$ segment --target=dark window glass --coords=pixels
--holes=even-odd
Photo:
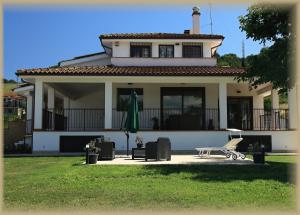
[[[162,58],[173,58],[174,56],[174,46],[172,45],[160,45],[159,48],[159,57]]]
[[[130,48],[130,56],[132,57],[143,58],[147,58],[151,57],[151,45],[131,45]]]
[[[203,46],[201,45],[183,45],[183,57],[186,58],[199,58],[203,57]]]
[[[127,111],[128,107],[129,97],[130,99],[131,91],[134,89],[129,88],[118,88],[117,91],[117,111]],[[135,92],[136,92],[138,97],[137,98],[138,103],[139,111],[143,110],[143,89],[141,88],[134,88]]]
[[[205,89],[200,87],[180,88],[174,88],[162,88],[161,94],[162,108],[162,117],[161,121],[164,128],[168,130],[177,129],[184,129],[188,130],[199,129],[203,127],[205,122],[204,108],[205,108],[204,100],[205,94]]]

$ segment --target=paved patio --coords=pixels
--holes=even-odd
[[[115,159],[111,161],[110,160],[106,161],[99,161],[98,160],[97,165],[164,165],[185,164],[209,164],[220,165],[224,164],[237,165],[250,165],[254,164],[252,160],[247,158],[243,160],[241,159],[234,160],[230,158],[226,158],[225,156],[217,155],[213,155],[212,154],[210,158],[201,158],[197,155],[172,155],[171,160],[172,161],[168,161],[162,160],[163,161],[148,160],[147,162],[143,159],[137,159],[133,160],[132,161],[131,156],[121,155],[117,155]]]

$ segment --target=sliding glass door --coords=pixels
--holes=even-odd
[[[170,130],[196,130],[204,128],[205,117],[205,97],[205,89],[201,87],[183,87],[181,88],[167,87],[165,88],[161,88],[161,124],[163,129]]]
[[[252,97],[228,97],[227,103],[228,107],[228,127],[231,128],[235,128],[239,129],[250,130],[253,128],[252,105]]]

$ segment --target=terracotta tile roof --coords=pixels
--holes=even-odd
[[[233,76],[244,73],[244,68],[237,68],[210,66],[203,67],[197,66],[159,66],[145,67],[129,66],[123,67],[113,66],[108,66],[71,66],[52,68],[46,68],[24,69],[18,70],[16,74],[19,75],[65,75],[78,76],[82,75],[86,76],[90,75],[91,76]]]
[[[23,97],[13,92],[5,92],[4,94],[3,92],[3,97],[7,97],[16,99],[23,98]]]
[[[103,34],[98,37],[101,39],[224,39],[224,36],[220,35],[204,34],[187,34],[169,33],[125,33],[121,34]]]

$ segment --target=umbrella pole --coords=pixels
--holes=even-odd
[[[129,156],[129,135],[128,131],[125,133],[127,137],[127,156]]]

